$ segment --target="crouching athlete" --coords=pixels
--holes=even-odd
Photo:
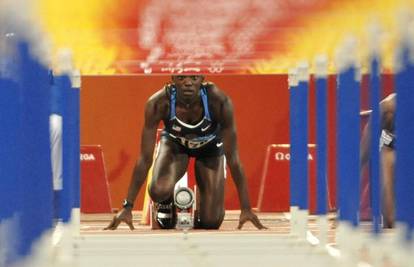
[[[222,223],[225,215],[224,200],[225,176],[225,157],[237,188],[241,211],[238,228],[241,229],[245,222],[250,221],[259,229],[265,228],[257,217],[252,211],[249,198],[246,177],[238,154],[236,130],[231,99],[212,83],[204,82],[204,76],[198,75],[178,76],[172,76],[172,82],[168,84],[149,98],[145,108],[145,123],[142,130],[141,143],[141,154],[134,168],[126,199],[124,200],[123,207],[105,229],[115,230],[121,222],[125,222],[130,228],[134,229],[132,222],[132,208],[136,197],[146,178],[153,160],[153,151],[156,140],[156,134],[159,123],[163,120],[165,127],[161,137],[159,150],[154,162],[152,178],[149,188],[150,197],[155,202],[157,221],[162,228],[174,228],[176,221],[173,201],[174,185],[186,173],[190,157],[195,157],[195,167],[196,181],[200,194],[199,198],[198,217],[194,219],[196,228],[207,229],[218,229]]]

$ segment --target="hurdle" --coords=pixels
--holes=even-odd
[[[308,193],[309,189],[308,158],[308,124],[307,120],[309,104],[309,66],[307,62],[300,62],[297,68],[290,70],[289,75],[290,101],[290,134],[291,140],[290,177],[291,207],[290,211],[291,229],[291,234],[299,238],[299,240],[305,240],[312,246],[318,245],[324,249],[327,244],[328,221],[327,212],[327,200],[326,140],[326,119],[327,83],[326,79],[327,75],[327,60],[324,56],[316,59],[315,64],[318,72],[316,80],[317,106],[317,115],[319,116],[317,122],[317,130],[318,136],[316,148],[317,166],[317,215],[316,219],[319,230],[319,235],[317,238],[308,228]],[[327,247],[330,251],[334,251],[331,247]],[[332,254],[338,254],[335,250]]]
[[[414,168],[410,148],[414,147],[412,139],[414,128],[407,118],[413,118],[413,89],[414,65],[410,57],[414,47],[410,42],[402,41],[399,68],[395,72],[397,99],[396,126],[399,145],[396,149],[397,158],[396,163],[395,184],[396,204],[396,225],[395,234],[390,238],[381,233],[381,191],[379,143],[380,135],[380,111],[379,107],[381,91],[380,67],[381,59],[378,54],[372,54],[369,62],[370,66],[369,89],[370,110],[358,114],[359,94],[358,64],[351,58],[341,58],[337,63],[339,67],[338,80],[338,130],[337,143],[339,148],[337,157],[338,161],[339,217],[340,223],[337,234],[338,243],[342,256],[339,264],[345,266],[358,263],[361,259],[357,251],[367,247],[372,266],[382,266],[387,259],[398,266],[413,266],[412,245],[412,221],[414,217],[412,213],[412,206],[408,196],[410,195],[408,188],[413,188],[412,175]],[[360,115],[370,115],[370,143],[370,182],[371,190],[370,201],[372,205],[372,222],[371,235],[365,234],[359,226],[358,206],[355,200],[359,200],[359,178],[357,166],[358,152],[354,147],[358,147],[358,128]],[[351,42],[342,47],[341,56],[355,54],[349,50],[354,49]],[[352,154],[354,158],[348,156]]]
[[[414,63],[411,56],[414,50],[414,45],[412,42],[413,35],[405,35],[400,50],[399,61],[400,67],[396,75],[396,134],[397,138],[396,143],[395,185],[395,215],[396,223],[395,225],[397,233],[394,242],[395,260],[404,265],[408,260],[412,264],[408,266],[413,266],[413,259],[412,250],[414,246],[413,238],[414,220],[412,197],[411,189],[413,188],[413,179],[414,163],[412,153],[413,144],[412,137],[414,133],[414,127],[411,121],[413,117],[414,91],[413,93],[414,83]],[[414,19],[408,24],[413,25]]]
[[[301,239],[306,239],[308,234],[307,227],[308,213],[308,126],[307,122],[308,98],[308,90],[309,72],[307,62],[299,63],[298,68],[290,70],[289,77],[290,107],[290,156],[290,190],[291,194],[290,198],[291,228],[291,234],[297,236]]]
[[[10,35],[14,37],[6,41],[6,45],[14,48],[15,53],[7,56],[12,57],[13,63],[17,65],[15,73],[8,77],[2,77],[2,88],[7,94],[6,99],[16,106],[15,108],[5,105],[14,115],[15,125],[9,125],[14,136],[11,143],[5,144],[4,148],[11,153],[11,160],[16,160],[15,164],[7,161],[9,171],[5,176],[10,176],[11,182],[10,186],[1,186],[11,191],[3,193],[10,198],[3,203],[9,203],[11,211],[0,219],[13,220],[14,227],[9,230],[6,223],[4,231],[9,231],[10,240],[2,241],[0,250],[7,250],[6,255],[2,255],[4,264],[12,264],[20,261],[30,255],[36,245],[45,243],[42,237],[49,235],[52,224],[52,189],[49,137],[49,85],[48,70],[31,55],[29,43],[19,38],[15,35]],[[37,207],[30,206],[34,203],[44,203]],[[1,113],[8,114],[9,110],[5,110]],[[7,166],[2,161],[2,168]],[[11,171],[9,168],[17,168]],[[8,243],[12,244],[9,248]],[[10,138],[12,136],[4,136]]]
[[[356,66],[355,59],[349,58],[340,58],[339,66],[337,96],[337,115],[338,125],[337,144],[339,148],[337,156],[338,164],[338,188],[339,216],[338,243],[341,248],[341,254],[338,249],[329,253],[334,256],[341,258],[340,264],[355,264],[359,259],[357,255],[359,249],[366,245],[366,235],[359,230],[359,173],[360,107],[360,69]],[[326,189],[326,117],[327,57],[317,57],[314,62],[315,66],[317,105],[317,146],[318,206],[319,244],[326,245],[327,220],[326,213],[327,196]],[[289,74],[289,83],[291,94],[291,143],[297,142],[292,132],[297,131],[297,122],[292,120],[293,116],[299,116],[298,106],[300,106],[297,94],[293,89],[299,85],[296,80],[298,73],[297,69],[292,69]],[[375,236],[379,234],[379,216],[380,212],[379,201],[379,171],[372,170],[374,188],[371,200],[374,204],[374,220],[372,231]],[[371,109],[368,113],[378,113],[379,85],[378,66],[378,62],[374,60],[373,62],[370,86],[374,88],[371,97]],[[299,217],[297,213],[298,208],[292,205],[291,211],[292,221],[292,232],[299,236],[305,231],[302,225],[298,226]],[[354,41],[350,40],[342,49],[340,56],[348,56],[353,54],[350,50],[355,49]],[[291,184],[298,183],[295,179],[295,164],[295,147],[292,145],[291,180]],[[371,127],[376,127],[372,132],[379,143],[378,133],[379,121]],[[371,165],[371,169],[378,168],[378,156]],[[378,146],[374,143],[372,147],[378,155]],[[290,186],[294,198],[294,187]],[[303,134],[301,138],[306,139]]]
[[[51,94],[51,88],[49,70],[44,62],[37,58],[43,56],[33,54],[34,46],[22,32],[7,34],[8,38],[2,40],[3,44],[7,49],[7,55],[1,54],[9,59],[0,72],[0,85],[3,103],[0,122],[10,130],[2,131],[2,151],[8,155],[2,155],[1,169],[7,170],[0,180],[1,192],[3,203],[8,203],[8,209],[0,214],[0,266],[48,266],[55,248],[53,241],[57,234],[53,226],[54,203],[52,179],[51,150],[49,133],[50,127],[49,122]],[[66,91],[65,100],[66,115],[63,124],[63,177],[63,189],[67,190],[62,195],[59,214],[67,223],[72,219],[75,230],[71,230],[68,236],[72,237],[75,233],[79,233],[79,130],[79,90],[74,88],[80,88],[80,74],[74,75],[73,83],[67,78],[55,77],[55,81]]]
[[[380,64],[376,56],[374,57],[371,63],[370,84],[369,83],[371,112],[370,117],[371,122],[370,150],[371,158],[369,168],[370,176],[369,176],[371,192],[370,198],[372,207],[372,219],[373,223],[372,232],[377,237],[381,230],[381,207],[380,203],[381,195],[380,169],[379,164],[380,162],[379,143],[381,131],[380,126],[380,112],[379,107],[381,91],[380,86]]]
[[[362,239],[359,229],[359,200],[360,188],[359,184],[360,178],[360,153],[359,149],[360,141],[360,85],[361,73],[355,57],[355,52],[357,48],[355,39],[351,37],[344,42],[343,46],[338,49],[337,54],[336,62],[338,70],[337,95],[337,144],[338,148],[336,157],[337,159],[337,179],[339,210],[339,224],[337,234],[337,242],[341,249],[344,264],[355,264],[358,259],[358,251],[361,247]]]
[[[68,262],[72,261],[74,252],[73,248],[76,242],[75,238],[79,236],[80,228],[80,146],[79,112],[80,92],[81,83],[79,71],[75,70],[72,64],[72,56],[69,50],[64,49],[58,52],[58,65],[54,79],[55,86],[54,90],[60,91],[62,95],[62,100],[60,104],[62,105],[62,127],[61,131],[62,139],[61,147],[62,151],[62,171],[63,188],[58,193],[57,204],[57,223],[53,233],[52,241],[57,255],[57,261]]]
[[[22,180],[21,172],[19,163],[22,156],[21,133],[21,128],[22,112],[20,104],[20,97],[22,93],[22,89],[18,81],[14,80],[13,74],[5,66],[0,69],[0,124],[8,130],[6,131],[0,131],[0,144],[2,148],[0,151],[0,156],[2,160],[0,164],[2,171],[0,182],[0,197],[1,203],[9,203],[11,199],[15,200],[9,205],[5,205],[0,210],[0,265],[5,266],[17,261],[20,253],[18,251],[20,244],[15,241],[17,233],[20,229],[19,224],[19,218],[23,204],[23,199],[21,198],[23,190],[21,186],[16,188],[15,183],[21,184]],[[5,51],[0,51],[0,56],[6,59]],[[13,60],[9,54],[9,61]]]
[[[317,160],[317,213],[316,211],[318,221],[319,233],[318,237],[321,246],[326,246],[328,242],[327,240],[328,228],[327,205],[328,200],[327,189],[327,84],[328,58],[324,55],[318,55],[315,59],[314,63],[316,96],[316,126]]]

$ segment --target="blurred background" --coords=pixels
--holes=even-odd
[[[404,14],[413,9],[413,0],[384,0],[378,1],[358,0],[315,0],[303,1],[281,0],[239,0],[217,1],[189,0],[172,1],[150,0],[124,0],[120,1],[100,0],[89,0],[87,6],[82,0],[74,0],[67,4],[55,0],[19,1],[2,0],[2,11],[16,20],[22,20],[38,26],[42,33],[37,33],[50,41],[52,55],[56,55],[58,49],[65,47],[72,49],[75,66],[81,70],[82,74],[175,73],[186,71],[209,73],[244,73],[257,74],[284,73],[299,60],[313,60],[316,55],[323,53],[333,58],[336,48],[349,36],[356,38],[359,46],[366,49],[358,49],[358,58],[362,60],[366,59],[372,46],[372,39],[368,33],[376,30],[379,34],[378,38],[379,49],[384,57],[384,69],[393,70],[392,53],[399,39],[404,22]]]
[[[193,0],[73,0],[69,2],[54,0],[0,0],[0,128],[1,165],[0,196],[0,267],[5,266],[30,253],[32,246],[46,232],[54,229],[57,204],[59,217],[65,223],[75,220],[79,225],[79,215],[72,208],[88,213],[111,213],[119,208],[126,194],[133,167],[138,156],[144,106],[147,99],[177,74],[203,74],[232,98],[234,104],[240,154],[248,179],[249,191],[253,207],[263,212],[288,212],[290,207],[289,162],[277,159],[274,153],[290,153],[286,150],[273,150],[272,145],[290,145],[289,127],[291,75],[301,63],[307,66],[309,86],[308,144],[316,144],[316,78],[325,77],[327,86],[327,192],[328,211],[337,211],[337,136],[338,76],[350,66],[355,67],[360,93],[360,111],[369,110],[370,71],[373,58],[380,58],[381,98],[395,91],[396,75],[413,62],[414,54],[414,0]],[[49,133],[50,103],[60,103],[59,115],[68,119],[63,121],[64,151],[63,172],[63,193],[56,195],[56,185],[52,185],[52,172]],[[316,211],[316,163],[309,161],[309,208],[312,214]],[[232,179],[227,179],[225,209],[239,210],[237,194]],[[145,208],[145,190],[141,190],[135,204],[137,212]],[[369,202],[369,192],[361,195],[362,202]],[[370,211],[368,205],[361,205],[361,213]],[[401,47],[410,51],[401,58]],[[63,90],[60,97],[55,96],[56,88]],[[368,118],[361,117],[361,128]],[[192,180],[194,175],[191,168],[188,174]],[[97,159],[98,165],[87,165]],[[26,227],[25,221],[35,222]]]

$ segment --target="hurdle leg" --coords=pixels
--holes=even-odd
[[[319,244],[323,247],[325,247],[327,245],[328,241],[328,229],[329,225],[328,223],[328,219],[326,215],[319,215],[317,219],[317,221],[319,232],[318,238],[319,240]]]
[[[298,230],[297,232],[298,217],[297,212],[298,214],[298,207],[296,206],[291,206],[290,209],[290,234],[293,235],[297,235]]]
[[[298,231],[297,233],[300,239],[302,239],[307,240],[308,234],[308,210],[299,209],[297,213],[297,219],[298,217],[297,223],[297,227],[298,227],[297,231]]]
[[[363,242],[364,236],[362,232],[360,231],[350,223],[345,221],[341,221],[338,226],[337,235],[337,243],[341,252],[341,260],[340,262],[341,266],[356,266],[361,258],[361,250]]]

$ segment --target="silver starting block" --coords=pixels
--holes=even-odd
[[[194,214],[196,202],[194,192],[190,188],[186,187],[178,187],[174,193],[174,202],[177,209],[177,220],[176,229],[186,230],[194,228]]]

